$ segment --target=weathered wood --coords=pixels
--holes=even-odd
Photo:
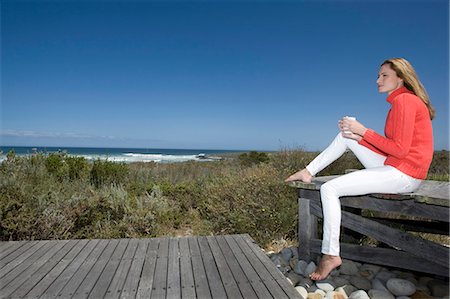
[[[274,298],[281,299],[289,297],[286,294],[282,289],[276,282],[268,271],[248,245],[243,239],[242,236],[232,236],[235,240],[239,247],[247,258],[249,263],[253,267],[259,278],[266,286],[268,290]]]
[[[6,265],[16,265],[7,271],[2,278],[0,298],[8,296],[12,298],[152,298],[265,298],[302,298],[298,294],[270,260],[248,235],[148,239],[37,241],[33,245],[22,249],[23,256],[17,255]],[[27,243],[7,244],[1,248],[23,248]],[[11,250],[5,257],[11,256],[15,252]]]
[[[423,258],[433,263],[444,265],[448,265],[449,259],[449,249],[446,247],[436,243],[413,236],[409,233],[400,231],[379,223],[357,215],[348,212],[342,211],[342,225],[353,230],[376,239],[389,245],[413,254],[415,256]],[[311,202],[311,209],[312,213],[322,218],[322,210],[318,203],[314,202]]]
[[[249,281],[239,264],[239,262],[236,257],[233,253],[231,249],[224,236],[218,236],[216,237],[219,247],[220,247],[230,269],[234,277],[238,284],[241,293],[244,298],[258,298]]]
[[[243,235],[242,238],[247,244],[255,255],[256,255],[275,281],[277,281],[289,298],[295,298],[304,299],[292,286],[287,280],[286,278],[277,268],[273,267],[273,264],[271,260],[267,258],[267,256],[260,248],[255,245],[255,241],[248,235]]]
[[[377,217],[367,217],[372,220],[391,227],[395,227],[396,229],[400,229],[404,231],[408,231],[428,233],[444,235],[449,235],[449,228],[448,223],[431,221],[422,221],[403,219],[397,219]]]
[[[75,245],[77,241],[72,240],[62,243],[61,241],[62,247],[59,246],[60,242],[53,241],[54,247],[51,248],[56,252],[53,256],[48,259],[44,256],[37,262],[27,269],[28,273],[28,277],[24,272],[21,273],[20,278],[13,282],[17,285],[17,289],[14,293],[14,297],[25,297],[53,268]],[[7,294],[6,292],[2,292],[2,296]],[[26,284],[24,283],[26,280]]]
[[[232,273],[226,261],[225,257],[218,244],[216,238],[209,236],[207,239],[209,245],[219,272],[221,277],[226,294],[228,298],[237,298],[235,299],[243,298],[238,286],[232,275]]]
[[[193,269],[192,265],[190,252],[189,248],[188,237],[183,237],[179,239],[180,257],[180,268],[181,290],[181,297],[187,299],[191,299],[196,298],[194,278]]]
[[[301,220],[298,225],[298,237],[299,243],[298,252],[300,260],[311,261],[310,252],[310,247],[309,240],[311,239],[312,229],[314,225],[312,222],[310,208],[310,200],[305,198],[298,198],[298,216]]]
[[[417,202],[421,202],[433,205],[443,206],[450,207],[449,182],[434,181],[428,180],[424,180],[421,184],[417,191],[410,193],[394,194],[373,194],[374,196],[387,199],[395,199],[400,200],[409,199],[413,199]],[[290,182],[289,185],[296,188],[308,190],[320,190],[321,185],[328,181],[338,177],[339,176],[324,176],[320,177],[315,177],[311,183],[305,183],[300,181]]]
[[[137,292],[136,298],[150,298],[152,291],[152,287],[155,274],[157,255],[160,243],[159,237],[154,239],[150,239],[146,240],[147,246],[147,250],[145,256],[145,260],[142,271]]]
[[[158,249],[155,271],[151,296],[151,298],[165,298],[167,293],[167,272],[168,260],[169,240],[168,238],[164,238],[160,240],[160,245]]]
[[[226,298],[226,294],[223,285],[218,269],[217,269],[215,261],[208,243],[206,237],[199,237],[198,240],[199,246],[201,253],[206,273],[211,294],[213,298]]]
[[[194,279],[197,297],[204,298],[211,298],[211,294],[208,283],[206,273],[203,262],[199,247],[198,242],[196,238],[191,237],[187,240],[189,241],[189,245],[192,262],[192,266],[194,275]]]
[[[128,239],[121,239],[116,246],[112,255],[109,259],[105,267],[92,290],[91,291],[88,298],[102,298],[107,295],[109,295],[107,292],[114,275],[117,269],[130,240]]]
[[[32,255],[43,246],[47,243],[45,242],[40,243],[36,242],[29,242],[23,246],[19,246],[19,248],[15,251],[6,256],[2,260],[2,265],[1,263],[2,268],[0,270],[0,278],[2,278],[12,270],[14,269]]]
[[[406,252],[393,249],[362,246],[354,244],[341,243],[341,251],[340,255],[344,258],[369,263],[392,267],[404,269],[443,276],[448,276],[448,268],[442,265],[431,264],[426,260]],[[311,242],[311,248],[312,252],[320,253],[321,249],[322,240],[314,239]]]

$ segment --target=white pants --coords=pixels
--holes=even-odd
[[[361,170],[350,173],[329,181],[321,186],[320,192],[321,196],[323,215],[323,232],[322,253],[329,255],[339,256],[340,247],[339,243],[341,216],[341,210],[339,197],[361,195],[372,193],[397,193],[412,192],[418,188],[422,180],[411,177],[391,166],[384,166],[385,157],[359,144],[356,140],[345,138],[340,132],[330,145],[309,164],[306,168],[313,176],[344,154],[347,149],[351,150],[366,169]]]

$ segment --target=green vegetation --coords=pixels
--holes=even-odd
[[[296,239],[297,219],[296,191],[285,184],[284,178],[305,166],[317,153],[306,152],[299,150],[283,150],[276,153],[264,153],[252,152],[213,162],[191,162],[167,164],[147,163],[125,164],[99,160],[92,162],[62,153],[45,155],[40,153],[21,158],[12,152],[7,154],[7,159],[0,164],[0,240],[151,237],[192,234],[196,235],[248,233],[260,244],[265,245],[274,240],[287,239]],[[436,152],[429,179],[449,180],[449,151]],[[349,152],[318,175],[342,174],[347,169],[361,168],[359,162]]]

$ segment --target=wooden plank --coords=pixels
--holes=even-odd
[[[108,244],[108,240],[100,240],[97,245],[83,262],[58,295],[63,298],[67,298],[71,297],[75,294],[77,290],[96,262]]]
[[[310,246],[309,241],[311,238],[311,234],[312,228],[314,224],[312,221],[310,210],[310,200],[305,198],[298,198],[298,216],[300,220],[298,226],[298,236],[299,244],[298,251],[300,260],[311,261],[310,250]]]
[[[192,299],[196,298],[194,278],[192,267],[191,257],[189,248],[188,237],[183,237],[179,239],[180,261],[180,269],[181,291],[181,297],[185,299]]]
[[[155,272],[157,255],[159,244],[161,239],[157,238],[153,239],[148,239],[147,241],[148,245],[142,272],[141,277],[138,288],[137,294],[136,298],[149,298],[151,295],[154,277]]]
[[[208,235],[207,240],[209,245],[216,264],[224,287],[228,298],[243,298],[243,297],[229,267],[225,258],[225,257],[220,248],[215,237],[209,236]]]
[[[216,236],[216,239],[221,250],[234,277],[241,293],[244,298],[258,298],[250,283],[250,282],[240,266],[238,261],[236,257],[233,253],[231,249],[224,236]]]
[[[145,239],[140,239],[138,245],[137,249],[129,271],[121,294],[121,298],[135,298],[136,296],[140,278],[141,278],[141,274],[143,267],[144,262],[148,244]]]
[[[129,243],[129,239],[120,239],[111,256],[96,283],[89,295],[89,298],[99,298],[108,297],[109,295],[107,292],[114,275],[115,274],[120,262]]]
[[[398,248],[436,264],[444,265],[448,265],[449,261],[449,249],[446,247],[436,243],[416,237],[406,232],[402,232],[379,223],[348,212],[342,211],[342,225],[355,231],[374,238],[391,246]],[[321,207],[316,203],[311,202],[311,209],[313,213],[320,217],[323,217]]]
[[[189,237],[188,240],[192,262],[192,266],[197,297],[200,298],[212,298],[211,295],[207,279],[207,277],[202,258],[198,244],[197,239],[193,237]]]
[[[257,274],[259,278],[264,284],[273,297],[278,299],[289,298],[281,287],[271,275],[266,268],[255,254],[251,249],[248,244],[243,238],[246,238],[241,235],[234,235],[233,237],[236,242]]]
[[[19,275],[43,255],[51,248],[51,244],[47,241],[43,241],[44,245],[39,247],[37,246],[30,249],[32,250],[27,251],[25,257],[19,257],[20,263],[14,263],[15,267],[13,268],[5,274],[3,276],[0,280],[0,294],[4,290],[7,285],[15,279],[19,277]]]
[[[179,245],[178,238],[170,238],[169,241],[168,269],[167,278],[167,298],[181,298],[181,283],[180,268]]]
[[[20,275],[20,279],[15,278],[14,283],[17,285],[16,290],[9,296],[16,297],[25,297],[42,279],[44,277],[61,261],[74,246],[77,242],[73,240],[69,241],[51,241],[54,245],[44,256],[37,261],[24,272]],[[7,292],[1,294],[7,296]],[[52,252],[54,253],[52,257]]]
[[[53,269],[49,272],[28,292],[27,297],[32,298],[37,298],[41,296],[45,298],[51,297],[50,294],[46,294],[45,292],[49,287],[60,275],[78,254],[81,252],[88,242],[88,240],[72,240],[75,244],[71,249],[67,255],[63,257]]]
[[[252,266],[247,259],[232,236],[228,235],[225,238],[227,242],[239,263],[240,266],[247,277],[254,290],[259,298],[270,298],[272,297],[270,293],[260,279],[258,275],[255,271]]]
[[[158,249],[156,264],[155,273],[152,290],[151,298],[165,298],[167,291],[167,272],[168,258],[169,242],[169,238],[162,238],[160,241],[160,245]]]
[[[198,237],[198,241],[201,254],[205,269],[205,273],[206,273],[211,294],[212,298],[227,298],[226,293],[218,270],[213,256],[206,237]]]
[[[248,234],[243,235],[243,239],[248,245],[253,252],[259,259],[266,268],[271,275],[277,282],[282,288],[288,296],[290,298],[296,298],[303,299],[299,294],[287,280],[285,276],[275,267],[273,263],[255,242]]]
[[[87,275],[79,286],[76,290],[72,298],[76,299],[81,298],[87,298],[94,287],[102,272],[109,260],[115,249],[118,244],[118,240],[106,240],[107,244],[101,254],[97,259]]]
[[[8,241],[6,242],[0,242],[1,247],[0,248],[0,269],[2,268],[5,263],[3,260],[6,257],[10,254],[16,251],[21,247],[27,243],[31,243],[28,241]]]
[[[110,284],[107,291],[108,298],[120,298],[124,283],[127,276],[137,249],[138,245],[138,239],[131,239],[129,242],[125,252],[122,257]]]
[[[415,271],[425,273],[433,274],[445,277],[448,277],[448,270],[445,266],[436,264],[430,265],[429,261],[419,257],[416,257],[406,252],[387,248],[380,248],[356,245],[356,244],[341,243],[341,257],[358,261],[385,266],[393,267]],[[320,253],[321,249],[322,240],[311,240],[311,249],[313,252]]]
[[[90,240],[76,256],[64,270],[50,286],[45,292],[45,293],[48,298],[52,297],[56,297],[60,292],[67,284],[75,274],[89,255],[90,255],[97,246],[100,240]]]
[[[45,242],[39,242],[35,241],[33,242],[29,242],[20,247],[15,251],[11,253],[4,257],[2,261],[2,266],[0,272],[0,279],[4,276],[9,272],[15,268],[28,258],[35,252],[45,245]]]
[[[355,196],[351,197],[340,197],[341,205],[344,206],[376,211],[394,213],[402,215],[416,216],[433,220],[442,221],[448,223],[450,215],[449,213],[449,209],[441,206],[430,205],[423,203],[418,203],[413,199],[399,201],[397,200],[389,200],[377,198],[370,196]]]

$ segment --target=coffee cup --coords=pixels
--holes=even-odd
[[[352,120],[356,120],[356,117],[346,116],[345,115],[344,119]],[[346,134],[352,134],[352,132],[350,131],[342,131]]]

